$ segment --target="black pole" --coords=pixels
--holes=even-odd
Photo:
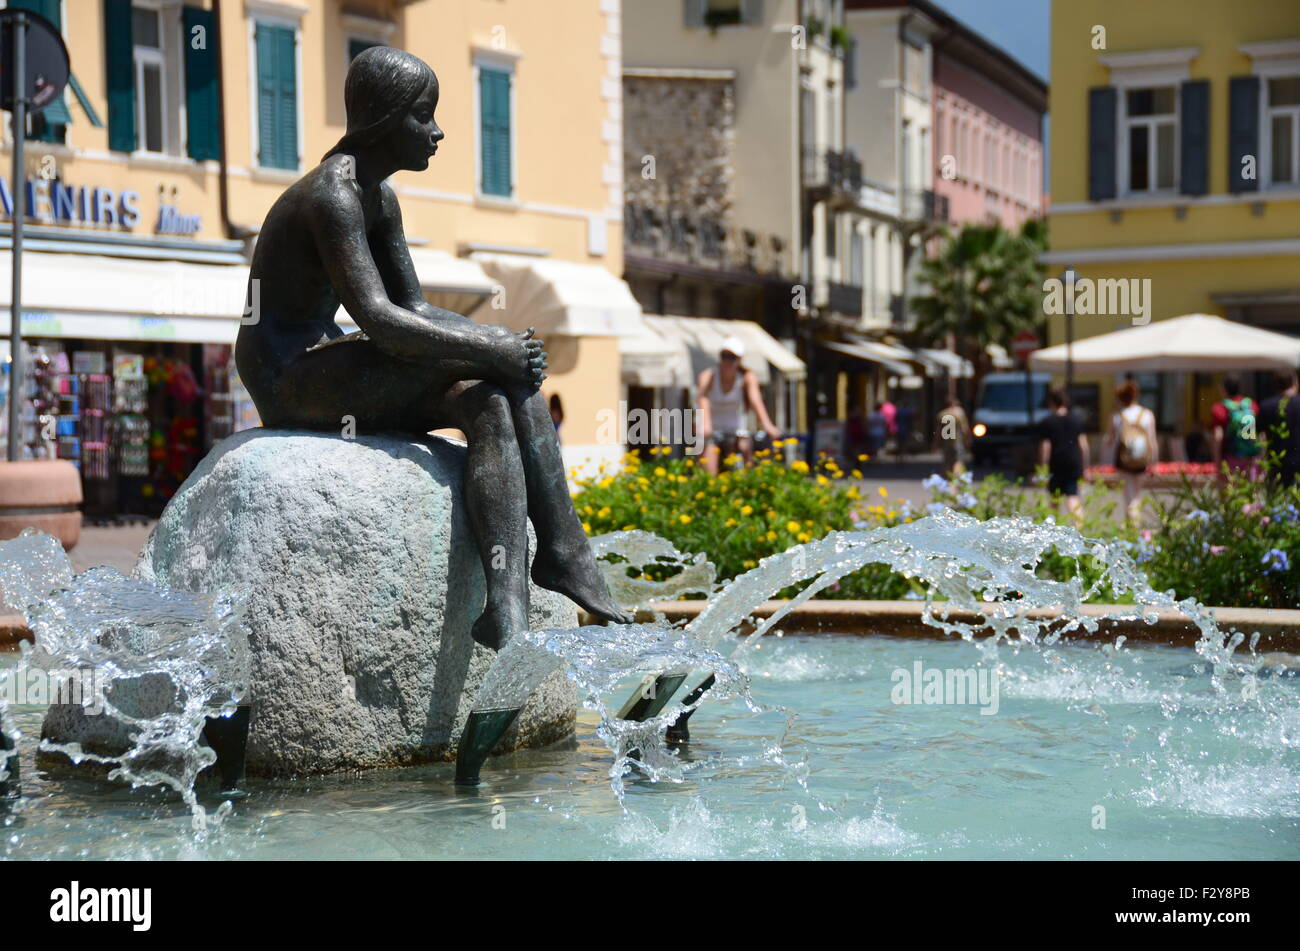
[[[1074,368],[1072,354],[1072,348],[1074,336],[1074,306],[1073,287],[1075,279],[1075,273],[1072,267],[1067,266],[1064,277],[1064,284],[1066,312],[1065,322],[1066,340],[1066,394],[1073,394]]]
[[[13,209],[11,221],[11,247],[12,263],[10,355],[7,456],[10,463],[20,458],[21,403],[23,378],[21,322],[22,318],[22,270],[21,263],[26,202],[24,162],[26,119],[25,83],[25,48],[26,14],[16,10],[12,18],[11,39],[12,82],[13,164],[12,177]]]

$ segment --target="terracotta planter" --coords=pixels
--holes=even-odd
[[[66,460],[26,460],[15,462],[0,462],[0,539],[14,538],[29,527],[49,534],[59,539],[65,550],[70,550],[78,543],[82,521],[81,504],[83,500],[79,470]]]

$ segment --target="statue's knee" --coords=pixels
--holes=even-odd
[[[481,437],[497,435],[513,437],[513,427],[508,397],[504,390],[495,384],[484,381],[467,381],[456,385],[455,394],[463,430]]]

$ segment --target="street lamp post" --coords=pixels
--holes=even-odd
[[[10,357],[8,408],[7,458],[11,462],[19,460],[23,371],[22,358],[21,315],[23,226],[26,212],[25,163],[26,99],[25,95],[26,53],[26,14],[20,10],[14,10],[10,32],[13,86],[12,119],[13,144],[11,181],[12,185],[11,245],[12,261]]]
[[[1075,272],[1072,266],[1067,266],[1062,279],[1065,296],[1066,369],[1066,394],[1073,394],[1074,368],[1072,353],[1074,334],[1074,294],[1073,287],[1075,280]]]

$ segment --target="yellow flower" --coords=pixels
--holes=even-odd
[[[743,505],[741,508],[741,514],[744,516],[750,516],[753,512],[753,507],[749,505]]]
[[[765,536],[766,540],[771,541],[776,541],[778,537],[777,532],[769,530]]]
[[[743,566],[748,569],[756,567],[756,563],[753,559],[748,559],[743,562]]]
[[[795,471],[802,474],[806,473],[810,470],[808,464],[802,460],[797,460],[791,464],[791,468]]]
[[[804,542],[808,542],[812,540],[811,534],[806,532],[802,532],[798,536],[799,541]]]
[[[818,475],[816,479],[817,484],[823,486],[828,485],[830,480],[824,475]]]
[[[867,454],[860,454],[858,457],[858,461],[863,462],[869,460],[870,456]]]
[[[611,513],[611,509],[607,506],[603,506],[597,513],[597,518],[607,518]]]
[[[624,531],[630,531],[635,529],[637,527],[634,525],[626,525],[621,529]]]
[[[884,498],[888,498],[888,491],[883,485],[878,488],[879,495]]]
[[[723,465],[730,467],[735,465],[739,461],[739,457],[733,453],[723,459]]]
[[[862,472],[858,468],[851,471],[852,477],[859,480],[863,478]]]
[[[787,523],[786,530],[794,535],[799,532],[801,527],[800,522],[792,520]]]
[[[694,498],[697,500],[702,499],[706,496],[704,491],[698,491]]]
[[[662,467],[656,467],[654,470],[654,475],[659,477],[666,476],[666,470]]]
[[[680,523],[685,524],[689,524],[692,520],[691,515],[683,514],[679,516]]]
[[[583,521],[582,526],[585,533],[591,533],[591,528],[589,523]]]
[[[739,523],[733,518],[728,518],[725,523],[725,527],[732,527]]]

